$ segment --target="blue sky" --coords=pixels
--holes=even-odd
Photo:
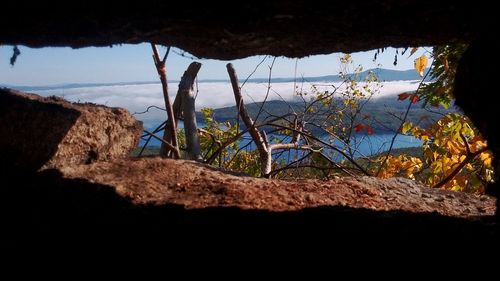
[[[17,85],[49,85],[69,83],[100,83],[144,81],[157,81],[157,75],[151,58],[151,48],[149,44],[119,45],[110,47],[73,49],[69,48],[49,48],[33,49],[20,46],[21,53],[14,67],[10,66],[9,59],[12,54],[12,46],[0,46],[0,84]],[[364,69],[375,68],[379,65],[384,68],[400,70],[413,69],[413,60],[425,51],[422,47],[412,57],[408,58],[408,53],[404,56],[398,56],[398,66],[392,66],[396,49],[388,48],[384,53],[380,54],[377,62],[372,62],[375,51],[362,52],[353,54],[354,63],[363,65]],[[337,74],[340,69],[339,58],[341,54],[334,54],[313,56],[299,59],[297,69],[297,76],[317,76]],[[227,79],[225,64],[229,61],[199,59],[203,65],[199,75],[199,79]],[[186,68],[192,60],[171,51],[167,61],[168,75],[170,80],[178,80]],[[295,60],[283,57],[278,57],[273,68],[273,77],[294,77]],[[246,78],[264,57],[256,56],[232,61],[240,78]],[[272,58],[268,58],[253,76],[254,78],[267,77]],[[177,49],[172,49],[178,53],[182,52]],[[161,48],[161,54],[167,49]]]

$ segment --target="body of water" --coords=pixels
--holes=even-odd
[[[349,152],[355,157],[368,156],[387,151],[394,136],[394,134],[384,133],[386,134],[373,134],[375,135],[358,134],[354,135],[351,139],[350,147],[353,149]],[[422,145],[422,141],[412,136],[407,136],[398,134],[394,142],[393,149],[397,148],[418,147]],[[341,149],[345,147],[343,143],[325,136],[321,139]],[[243,146],[251,142],[251,138],[247,133],[240,142],[240,146]],[[153,138],[149,141],[148,146],[154,146],[158,147],[162,144],[159,140]],[[255,150],[255,144],[248,145],[248,150]],[[141,138],[140,146],[144,146],[145,140]],[[157,136],[162,137],[163,135],[163,131],[156,134]],[[203,122],[197,126],[200,127],[204,127]],[[180,123],[178,127],[183,128],[182,123]],[[151,132],[155,128],[148,128]]]

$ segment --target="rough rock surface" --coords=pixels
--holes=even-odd
[[[1,167],[10,169],[35,170],[42,168],[64,167],[68,165],[81,164],[87,164],[99,160],[109,160],[126,156],[131,150],[137,146],[142,128],[142,124],[135,119],[127,110],[119,108],[111,108],[99,105],[70,103],[61,98],[55,97],[42,97],[37,95],[23,93],[6,89],[0,89],[0,159]]]
[[[272,1],[256,0],[234,4],[214,1],[190,3],[182,1],[151,1],[146,4],[132,1],[119,3],[98,1],[75,2],[71,7],[61,6],[56,9],[45,3],[33,3],[23,8],[22,12],[31,16],[21,16],[18,7],[7,8],[18,3],[7,3],[6,12],[0,19],[0,44],[18,44],[36,47],[47,46],[70,46],[74,47],[97,46],[109,46],[113,44],[126,43],[152,42],[181,48],[197,56],[210,58],[231,59],[261,54],[296,57],[337,52],[352,52],[390,46],[402,47],[443,44],[453,41],[470,41],[482,33],[490,33],[491,27],[496,25],[496,11],[484,1],[426,0],[418,1],[402,0],[314,1]]]
[[[344,206],[382,211],[435,212],[445,216],[470,217],[493,215],[495,211],[495,201],[492,197],[475,195],[427,188],[419,185],[410,180],[399,178],[384,180],[366,177],[360,178],[344,178],[328,181],[309,180],[293,181],[271,180],[234,175],[191,161],[148,158],[144,159],[123,159],[110,162],[100,162],[89,165],[67,167],[60,169],[66,178],[83,178],[94,183],[114,187],[118,194],[130,198],[134,204],[179,204],[189,208],[198,208],[227,206],[233,206],[245,209],[261,209],[273,211],[289,211],[321,206]]]

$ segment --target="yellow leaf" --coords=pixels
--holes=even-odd
[[[457,155],[461,153],[464,148],[464,147],[456,143],[458,142],[454,141],[447,141],[446,145],[448,150],[451,153],[456,156]]]
[[[486,152],[482,153],[480,155],[481,162],[482,160],[486,168],[490,168],[491,166],[492,159],[490,153]]]
[[[484,152],[480,154],[480,159],[483,161],[489,158],[490,158],[490,154],[488,152]]]
[[[438,159],[439,155],[437,152],[433,152],[433,160],[436,161]]]
[[[405,122],[402,127],[401,130],[402,133],[405,134],[409,131],[412,127],[413,126],[411,122]]]
[[[428,59],[426,55],[422,55],[422,56],[416,59],[415,60],[415,68],[417,72],[421,76],[423,77],[424,75],[424,70],[427,66],[428,62]]]
[[[315,113],[316,111],[317,110],[313,107],[309,107],[307,110],[307,113]]]
[[[458,185],[454,184],[451,188],[452,191],[458,192],[462,190],[462,187]]]

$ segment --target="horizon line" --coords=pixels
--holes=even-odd
[[[154,81],[128,81],[106,82],[72,82],[55,84],[35,85],[17,85],[0,83],[0,87],[11,88],[15,88],[23,90],[46,90],[66,88],[68,89],[77,88],[107,86],[118,86],[137,85],[158,84],[162,82],[158,81]],[[281,81],[276,81],[273,83],[284,83],[298,81],[306,81],[310,79],[314,79],[331,77],[331,78],[340,76],[337,74],[329,74],[327,75],[296,77],[272,77],[271,80],[283,80]],[[254,78],[238,79],[241,81],[246,81],[246,83],[259,83],[268,81],[270,77],[258,77]],[[224,78],[222,79],[216,78],[206,79],[198,80],[199,83],[207,83],[230,82],[229,78]],[[375,70],[387,70],[393,72],[403,72],[414,71],[414,69],[401,70],[397,70],[382,68],[370,68],[359,73],[363,73]],[[181,80],[172,80],[168,83],[179,83]],[[412,80],[391,80],[394,81],[414,81]]]

